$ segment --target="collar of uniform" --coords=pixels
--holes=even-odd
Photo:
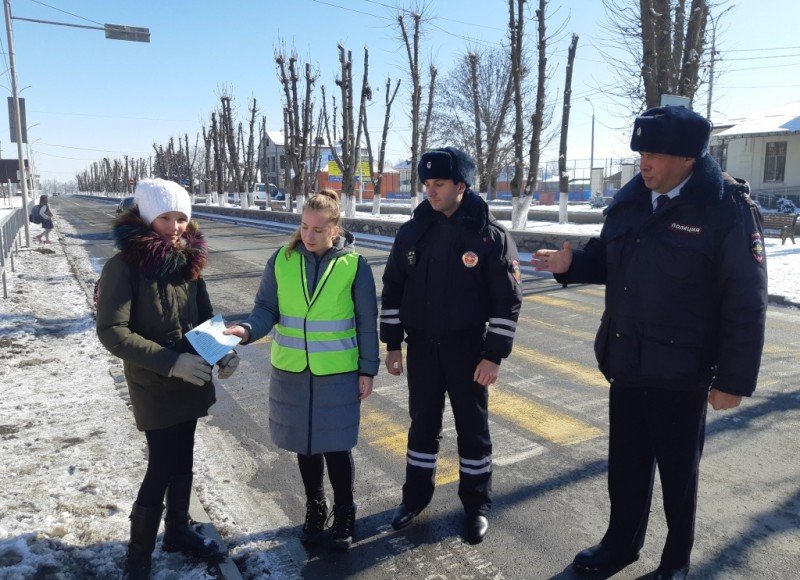
[[[684,186],[691,178],[691,173],[679,184],[674,188],[669,191],[664,193],[660,193],[655,191],[651,191],[651,202],[654,209],[656,206],[656,200],[662,195],[666,194],[669,198],[671,200],[681,194],[681,190]]]
[[[706,154],[696,161],[694,169],[691,175],[680,190],[680,203],[707,205],[719,203],[723,195],[723,181],[721,169],[714,159]],[[606,216],[617,207],[627,203],[645,203],[651,208],[651,192],[645,185],[640,172],[616,193],[611,204],[603,211]]]

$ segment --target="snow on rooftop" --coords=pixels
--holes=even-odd
[[[714,137],[732,137],[748,135],[783,133],[793,133],[800,132],[800,102],[793,102],[752,115],[738,121],[734,121],[733,126],[714,135]]]

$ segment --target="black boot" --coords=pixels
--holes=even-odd
[[[312,546],[317,544],[321,538],[328,515],[328,507],[326,499],[320,500],[307,500],[306,505],[306,513],[305,520],[300,537],[300,541],[306,546]]]
[[[224,553],[217,542],[204,536],[193,529],[194,522],[190,520],[188,512],[192,483],[192,474],[187,474],[174,477],[167,488],[166,501],[167,510],[165,520],[165,531],[162,544],[163,550],[167,552],[178,552],[204,559],[212,559],[224,555]]]
[[[163,506],[152,508],[143,507],[135,503],[129,518],[131,522],[130,536],[123,573],[123,580],[148,580],[150,576],[152,553],[154,549],[159,526],[163,512]]]
[[[350,548],[353,540],[356,509],[356,503],[348,505],[334,505],[331,544],[334,549],[346,551]]]

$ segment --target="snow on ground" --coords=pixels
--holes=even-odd
[[[0,405],[0,571],[1,579],[119,577],[129,530],[127,516],[146,465],[144,437],[135,429],[118,360],[105,351],[95,336],[92,309],[88,298],[96,273],[78,235],[66,223],[56,218],[58,242],[19,252],[16,260],[17,272],[9,275],[9,299],[0,299],[0,384],[4,385]],[[241,449],[235,438],[201,421],[199,426],[195,468],[198,493],[217,526],[231,545],[233,555],[246,578],[291,570],[281,546],[291,543],[279,527],[293,525],[277,510],[264,522],[253,517],[273,500],[244,484],[254,469],[253,450],[268,461],[270,449],[255,441],[252,449]],[[800,287],[795,279],[800,269],[800,246],[770,238],[766,239],[771,293],[800,305]],[[153,578],[166,579],[209,577],[204,566],[191,563],[179,555],[163,553],[156,548]],[[41,230],[34,224],[33,235]]]
[[[127,390],[123,381],[113,380],[110,369],[119,374],[118,360],[103,349],[95,335],[92,308],[65,255],[65,249],[84,256],[79,279],[92,270],[78,239],[61,229],[58,242],[18,253],[16,273],[9,276],[9,299],[0,299],[0,382],[3,386],[0,415],[0,578],[119,578],[129,530],[128,515],[146,465],[144,438],[135,428],[131,412],[126,406]],[[195,566],[179,555],[161,553],[157,547],[153,578],[210,578],[204,566]]]

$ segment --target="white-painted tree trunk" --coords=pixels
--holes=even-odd
[[[487,192],[479,192],[478,194],[484,201],[488,201],[488,196]]]
[[[528,195],[512,198],[512,225],[511,229],[518,230],[525,230],[527,226],[528,214],[532,198],[532,197]]]
[[[295,200],[295,204],[294,213],[302,213],[303,206],[305,205],[306,197],[302,194],[298,194]]]
[[[373,199],[372,215],[380,215],[381,211],[381,197],[379,196],[374,196]]]
[[[564,224],[568,222],[568,193],[564,192],[559,192],[559,223]]]
[[[356,213],[357,199],[355,195],[347,195],[346,198],[345,217],[350,218],[354,218]]]

